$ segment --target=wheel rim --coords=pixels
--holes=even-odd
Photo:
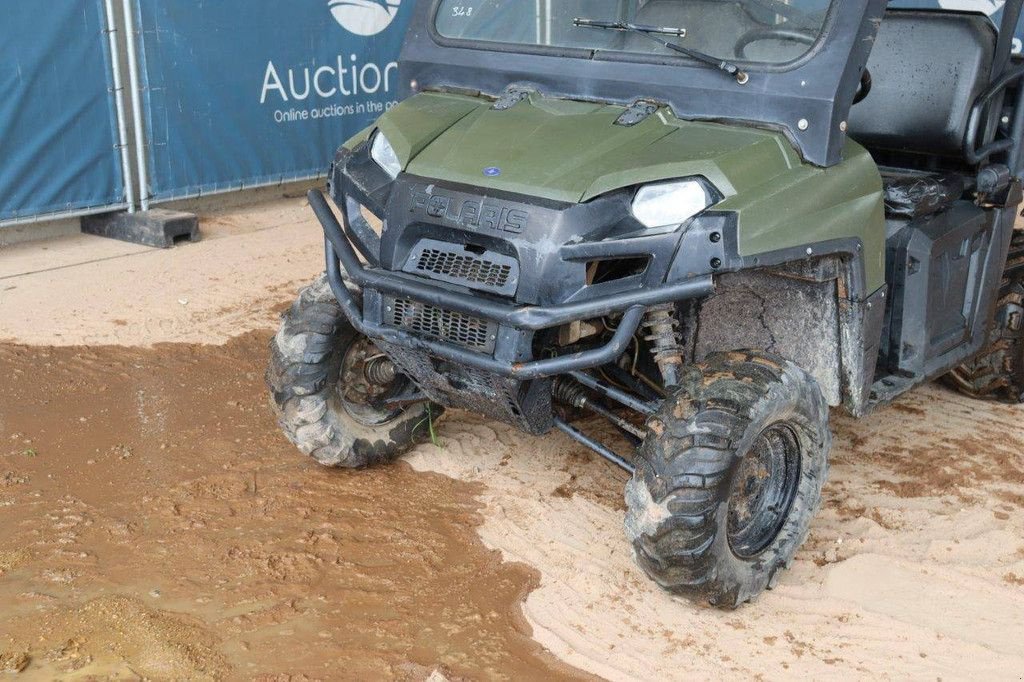
[[[772,544],[785,524],[799,484],[801,457],[800,443],[794,431],[787,425],[775,424],[762,431],[744,457],[737,470],[730,494],[728,512],[728,540],[733,553],[742,558],[752,558],[760,554]]]
[[[390,383],[382,384],[373,382],[368,378],[367,371],[369,364],[384,355],[367,339],[361,336],[348,347],[343,358],[336,387],[336,391],[341,404],[345,411],[357,421],[367,426],[378,426],[392,421],[401,415],[403,411],[401,407],[387,408],[384,403],[386,399],[398,395],[406,383],[406,379],[398,373]]]

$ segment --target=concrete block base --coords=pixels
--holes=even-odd
[[[185,240],[194,242],[199,240],[199,230],[198,217],[194,214],[162,209],[154,209],[132,214],[123,212],[103,214],[85,217],[81,220],[81,232],[159,248],[170,248],[177,242]]]

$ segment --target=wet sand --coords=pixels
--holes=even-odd
[[[266,679],[426,678],[438,667],[475,679],[489,679],[494,669],[522,678],[541,679],[567,675],[526,634],[564,662],[611,680],[825,679],[1020,680],[1024,657],[1024,408],[973,401],[937,385],[923,387],[859,422],[834,413],[833,469],[807,543],[775,590],[735,613],[701,608],[661,592],[633,564],[622,530],[624,474],[558,433],[536,438],[467,413],[451,412],[440,426],[441,447],[421,446],[397,466],[352,475],[318,470],[279,437],[264,402],[261,378],[267,350],[250,336],[221,348],[178,345],[136,350],[159,342],[215,343],[275,324],[275,316],[322,267],[322,235],[303,199],[230,209],[203,217],[204,241],[164,252],[83,236],[0,251],[0,340],[66,349],[5,347],[0,358],[0,574],[0,670],[32,664],[18,679],[79,678],[91,670],[113,677]]]
[[[98,677],[168,679],[424,679],[438,670],[451,679],[570,679],[580,677],[533,643],[519,603],[539,583],[536,570],[503,562],[478,539],[480,486],[415,472],[405,463],[368,472],[329,471],[310,464],[280,436],[266,403],[262,376],[268,333],[252,333],[221,347],[169,344],[150,349],[0,347],[0,520],[0,665],[36,679]]]

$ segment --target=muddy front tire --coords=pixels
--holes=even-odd
[[[831,436],[828,426],[828,407],[815,380],[792,363],[762,353],[742,352],[715,355],[686,372],[679,388],[648,423],[648,435],[638,453],[636,473],[628,484],[626,529],[640,567],[665,590],[724,608],[736,608],[774,584],[777,573],[788,566],[808,533],[810,522],[819,507],[822,487],[827,476]]]
[[[1002,282],[995,320],[988,346],[979,356],[955,369],[947,376],[947,382],[968,396],[984,399],[993,399],[1012,404],[1024,403],[1024,232],[1019,231],[1014,234],[1006,270]]]
[[[379,464],[400,456],[417,444],[430,439],[432,425],[440,416],[443,408],[424,402],[393,409],[383,408],[381,400],[403,387],[394,383],[405,381],[400,375],[386,384],[373,384],[364,377],[366,364],[381,356],[369,340],[354,329],[340,309],[325,277],[321,277],[303,291],[283,318],[280,329],[271,342],[271,359],[266,377],[274,409],[285,435],[303,452],[325,466],[359,468]]]

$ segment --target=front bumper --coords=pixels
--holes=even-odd
[[[421,352],[483,372],[519,381],[528,381],[596,367],[615,361],[625,352],[648,307],[710,295],[713,291],[712,275],[701,275],[676,282],[553,305],[521,305],[498,302],[446,288],[420,278],[361,263],[349,238],[351,226],[342,200],[341,224],[321,191],[311,190],[309,201],[325,232],[327,277],[338,303],[355,328],[372,339]],[[460,346],[432,339],[389,326],[364,314],[364,309],[344,283],[346,278],[368,293],[401,297],[497,323],[505,333],[531,332],[558,327],[568,323],[621,313],[623,317],[611,339],[600,347],[550,358],[516,361],[499,359],[492,354],[481,354]]]

